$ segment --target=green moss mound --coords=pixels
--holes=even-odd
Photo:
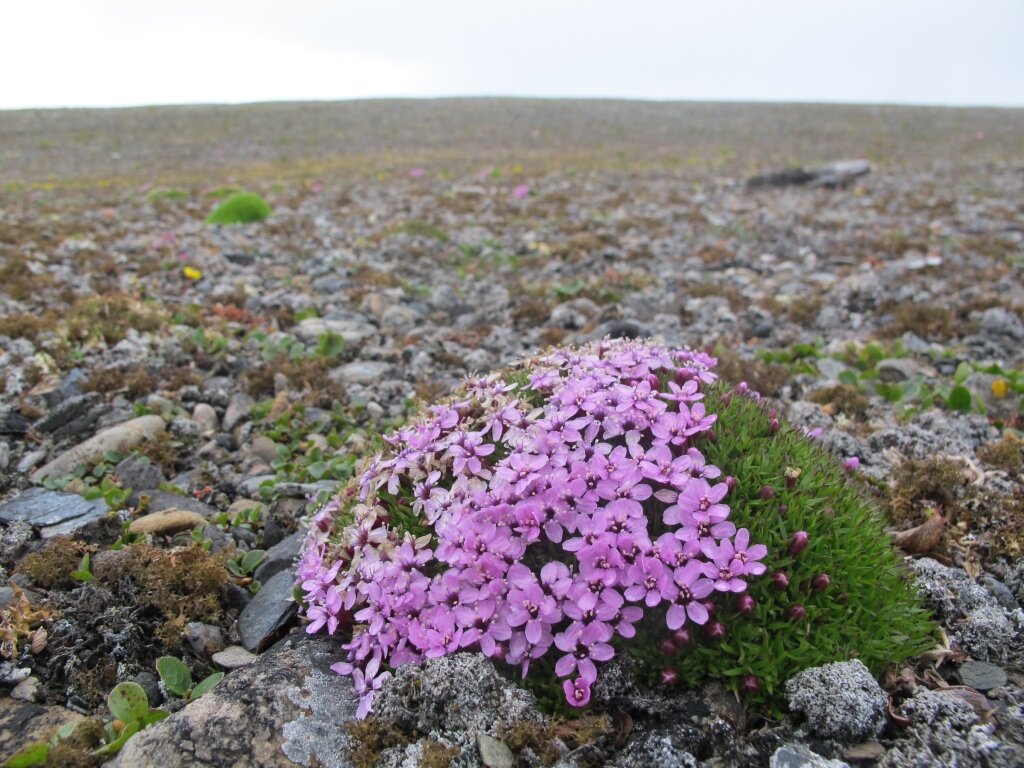
[[[207,218],[207,224],[225,225],[255,222],[265,220],[271,213],[271,207],[263,198],[256,194],[243,192],[232,195],[219,204]]]
[[[667,662],[676,668],[682,681],[711,677],[724,679],[739,690],[745,675],[756,675],[761,688],[749,698],[766,706],[780,705],[784,681],[804,669],[836,661],[859,659],[877,676],[888,665],[919,654],[936,645],[936,630],[908,578],[906,570],[884,530],[884,520],[878,508],[833,455],[783,421],[776,430],[766,406],[747,397],[728,394],[720,384],[709,391],[705,401],[709,412],[719,414],[712,439],[699,444],[707,460],[738,480],[728,499],[731,521],[750,530],[751,540],[767,544],[766,575],[750,580],[747,593],[757,602],[753,613],[742,617],[732,608],[719,613],[729,632],[720,642],[701,640],[678,651],[674,657],[658,659],[659,669]],[[791,538],[798,531],[807,532],[807,547],[795,557],[789,554]],[[771,577],[778,570],[787,575],[788,586],[780,590]],[[794,620],[790,611],[797,605],[804,607],[804,617]],[[828,586],[813,582],[821,573],[829,577]]]

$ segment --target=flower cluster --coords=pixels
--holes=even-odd
[[[298,569],[309,632],[355,625],[345,648],[349,660],[332,668],[353,678],[364,717],[390,668],[473,648],[518,668],[524,677],[539,658],[551,658],[569,705],[586,706],[601,663],[613,658],[618,639],[635,637],[638,622],[655,620],[678,638],[687,636],[687,625],[704,625],[708,636],[721,638],[724,628],[713,618],[715,594],[745,592],[748,577],[763,574],[766,548],[730,522],[726,498],[732,483],[697,448],[698,439],[716,420],[704,408],[702,387],[714,381],[714,358],[688,349],[669,350],[647,342],[607,340],[576,350],[557,350],[508,375],[470,379],[459,397],[435,407],[388,439],[390,449],[372,461],[348,496],[334,500],[315,515]]]

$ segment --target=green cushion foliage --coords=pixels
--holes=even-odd
[[[265,220],[271,214],[271,206],[257,194],[242,192],[230,196],[218,205],[207,218],[207,223],[211,224],[224,225],[255,222]]]

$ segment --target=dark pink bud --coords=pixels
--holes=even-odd
[[[671,638],[664,638],[659,643],[659,651],[666,656],[671,656],[675,654],[677,650],[677,647]]]
[[[730,491],[735,488],[738,483],[738,479],[735,477],[730,475],[725,477],[723,481]]]
[[[806,610],[802,604],[794,604],[787,609],[786,614],[791,621],[801,621],[806,615]]]
[[[811,589],[816,592],[821,592],[828,588],[831,582],[829,575],[823,573],[815,576],[811,582]]]
[[[788,513],[788,505],[784,504],[780,504],[778,508],[779,515],[783,517]]]
[[[746,694],[755,693],[760,689],[760,685],[758,677],[751,674],[743,676],[740,687],[740,691]]]
[[[504,660],[507,654],[507,648],[502,642],[496,642],[490,657],[495,660]]]
[[[657,391],[661,389],[661,384],[659,379],[657,375],[653,374],[648,374],[648,382],[653,390]]]
[[[673,642],[679,647],[688,646],[692,641],[692,637],[690,631],[683,627],[680,628],[674,631],[672,637]]]
[[[795,557],[801,553],[807,546],[809,539],[808,534],[804,531],[798,531],[792,535],[788,551],[790,556]]]
[[[780,424],[777,418],[771,418],[769,422],[769,433],[774,434],[778,432],[780,428]]]
[[[859,457],[854,456],[846,459],[842,462],[842,468],[847,471],[853,472],[859,468],[860,462]]]
[[[720,397],[721,402],[724,407],[728,407],[731,403],[731,398],[732,396],[730,392],[724,392]]]
[[[661,670],[661,680],[664,685],[669,686],[673,686],[677,684],[679,680],[678,672],[673,667],[666,667]]]
[[[748,384],[744,381],[742,381],[734,387],[734,391],[740,394],[745,394],[748,392],[749,388]]]
[[[709,599],[701,601],[709,616],[714,616],[717,611],[717,604],[713,601]]]
[[[736,598],[735,605],[736,610],[741,614],[748,615],[753,612],[757,605],[755,600],[749,594],[741,594]]]
[[[715,640],[719,640],[723,638],[725,634],[725,627],[721,622],[715,621],[710,621],[704,625],[705,632],[710,639]]]
[[[822,514],[830,518],[835,518],[835,512],[833,508],[830,507],[823,510]]]
[[[775,491],[771,486],[765,485],[761,487],[758,493],[758,496],[760,499],[767,500],[775,497]]]
[[[789,578],[783,571],[777,571],[772,574],[771,579],[774,587],[779,590],[785,590],[789,584]]]

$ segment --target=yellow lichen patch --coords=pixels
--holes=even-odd
[[[15,601],[10,607],[0,611],[0,655],[11,660],[17,656],[20,644],[28,640],[35,635],[37,629],[44,620],[51,618],[56,614],[45,606],[36,606],[32,605],[19,587],[13,581],[10,585],[14,593]]]

